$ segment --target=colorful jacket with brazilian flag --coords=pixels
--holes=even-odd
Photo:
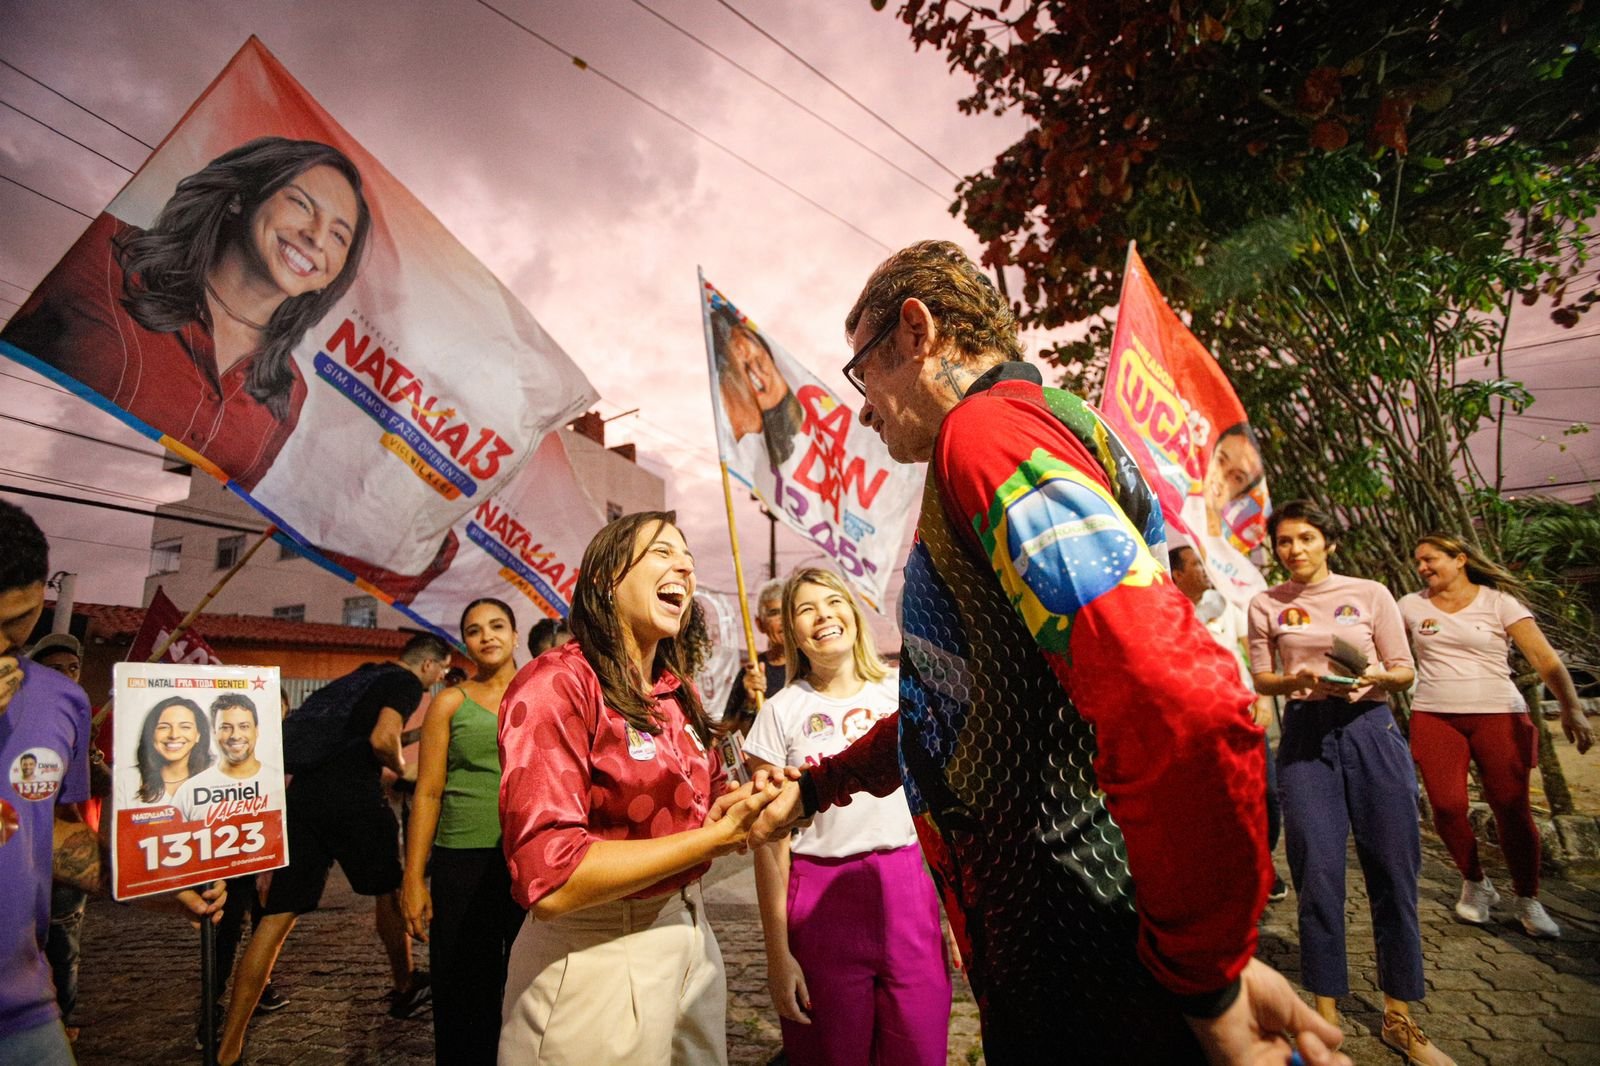
[[[1029,1017],[1066,1038],[1066,1018],[1125,1015],[1128,1002],[1149,1013],[1157,984],[1172,994],[1170,1015],[1214,1013],[1256,949],[1255,925],[1272,879],[1265,836],[1263,744],[1234,660],[1213,641],[1150,548],[1166,538],[1159,505],[1125,449],[1088,404],[1072,394],[1042,387],[1034,367],[1008,361],[981,377],[941,425],[930,466],[903,596],[900,710],[847,751],[813,769],[809,785],[821,807],[843,802],[858,789],[882,795],[903,783],[965,958],[990,1041],[992,1013]]]

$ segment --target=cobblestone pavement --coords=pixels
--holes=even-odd
[[[1480,929],[1457,924],[1451,909],[1460,882],[1435,841],[1424,847],[1422,919],[1429,994],[1417,1017],[1428,1033],[1463,1066],[1469,1064],[1600,1063],[1600,895],[1595,882],[1548,881],[1540,894],[1566,934],[1561,941],[1531,941],[1510,919],[1509,906],[1499,908],[1494,926]],[[275,979],[292,1001],[286,1009],[254,1021],[247,1050],[252,1064],[421,1064],[433,1061],[429,1011],[407,1021],[393,1021],[385,1015],[386,969],[373,929],[370,901],[353,895],[338,874],[331,878],[323,910],[301,919],[280,961]],[[177,919],[95,901],[85,926],[78,1054],[84,1065],[198,1062],[193,1046],[198,988],[197,935]],[[775,1016],[767,999],[761,937],[748,859],[719,862],[706,897],[728,967],[730,1060],[737,1066],[766,1063],[781,1045]],[[1392,1064],[1400,1061],[1377,1040],[1382,1000],[1374,984],[1373,946],[1365,896],[1352,851],[1349,895],[1351,996],[1344,1000],[1346,1048],[1358,1064]],[[1293,895],[1268,909],[1260,955],[1296,980],[1298,964]],[[958,977],[949,1058],[951,1065],[981,1063],[976,1010]],[[1490,869],[1509,898],[1503,869]]]

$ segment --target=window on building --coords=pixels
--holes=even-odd
[[[377,628],[377,600],[368,594],[367,596],[344,598],[342,617],[344,625],[354,627]]]
[[[182,543],[181,538],[156,543],[152,546],[150,576],[177,572],[180,567]]]
[[[215,568],[219,570],[229,569],[237,563],[244,550],[245,537],[241,534],[219,538],[216,549]]]
[[[622,505],[612,501],[607,501],[606,506],[606,518],[607,522],[614,521],[623,516],[624,512]]]
[[[305,621],[306,604],[297,604],[277,607],[272,608],[272,617],[277,620],[296,622],[301,622]]]

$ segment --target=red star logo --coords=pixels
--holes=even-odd
[[[252,686],[253,690],[264,690],[266,679],[258,677],[259,678],[252,678]]]

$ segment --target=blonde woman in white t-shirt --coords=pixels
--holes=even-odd
[[[1467,774],[1469,760],[1477,765],[1484,795],[1493,812],[1516,895],[1515,914],[1529,936],[1557,938],[1561,931],[1537,899],[1541,845],[1529,801],[1530,772],[1537,761],[1538,733],[1507,666],[1508,645],[1513,642],[1560,702],[1563,733],[1584,753],[1592,744],[1592,732],[1582,713],[1572,679],[1526,607],[1509,592],[1519,586],[1512,576],[1459,538],[1437,533],[1421,537],[1414,554],[1426,590],[1403,597],[1399,604],[1415,653],[1418,671],[1409,740],[1434,812],[1434,824],[1464,878],[1456,913],[1465,923],[1486,924],[1500,896],[1483,870],[1468,815]]]
[[[756,852],[756,878],[768,961],[769,989],[780,1018],[788,1060],[794,1066],[873,1064],[880,1066],[941,1066],[946,1061],[951,984],[943,953],[937,894],[925,868],[905,796],[900,790],[882,798],[864,796],[819,814],[811,826]],[[799,765],[839,752],[898,709],[898,676],[878,655],[865,621],[841,578],[830,570],[809,567],[793,574],[783,588],[783,616],[788,682],[760,711],[744,744],[750,770]]]

